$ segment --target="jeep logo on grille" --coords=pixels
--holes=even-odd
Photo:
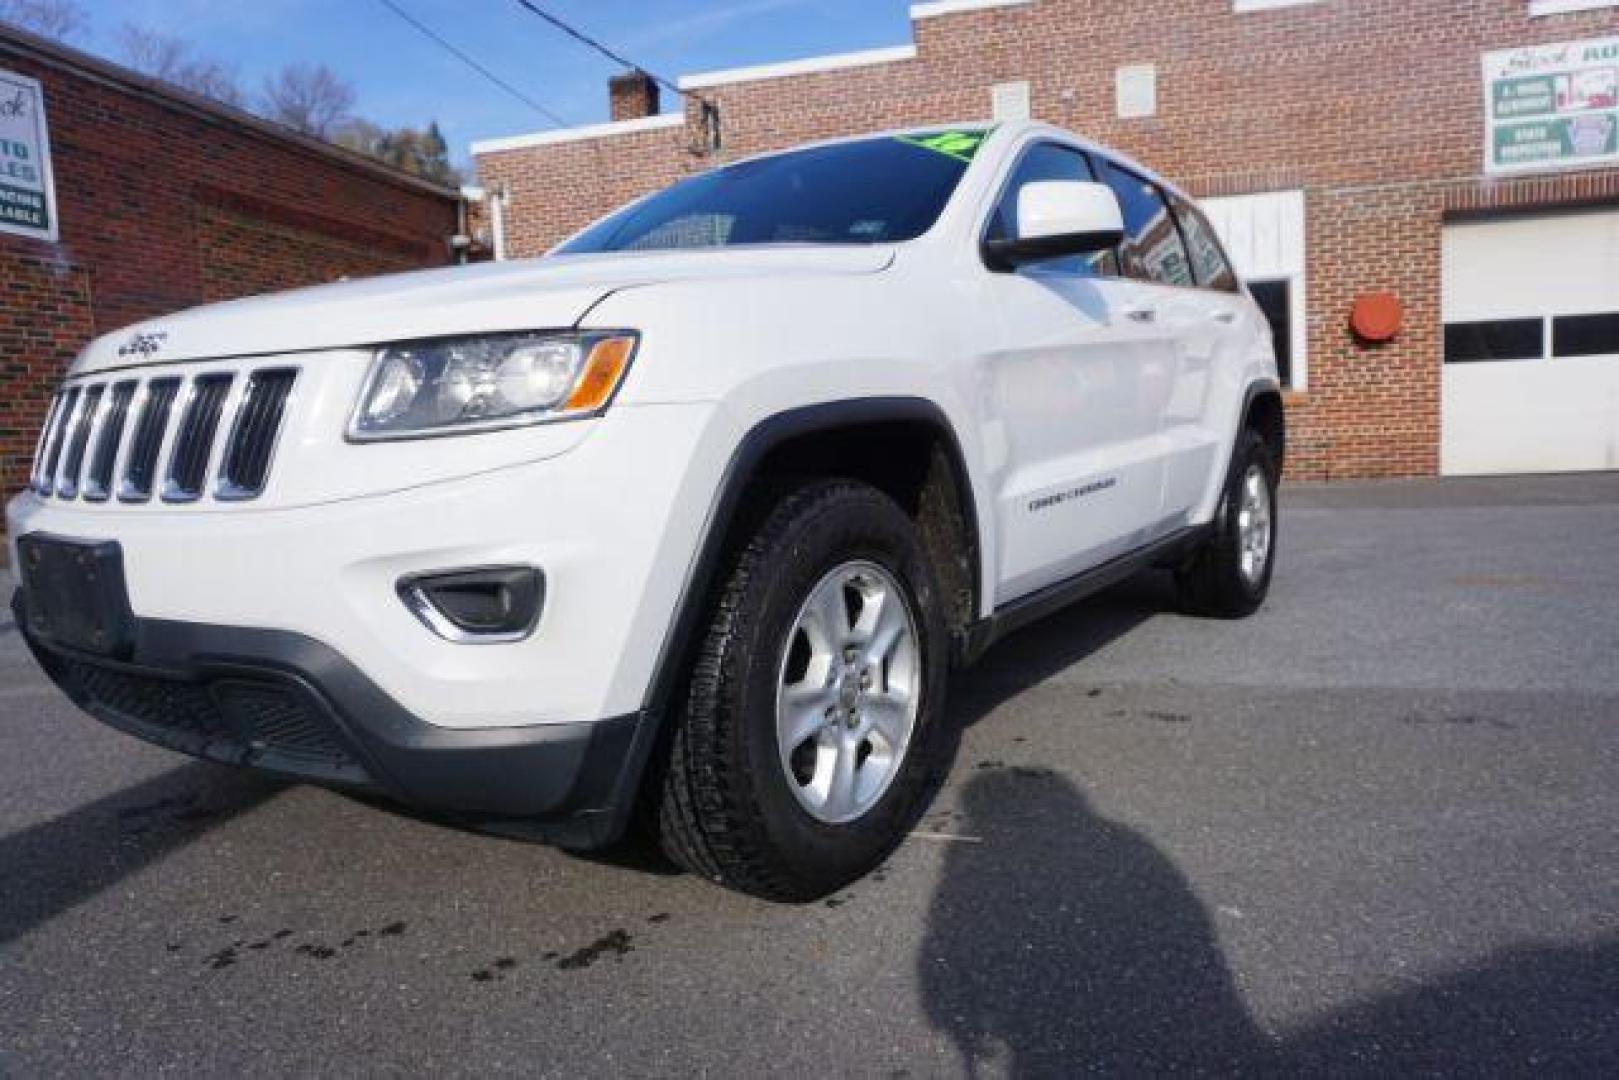
[[[138,332],[118,350],[118,357],[138,356],[144,359],[156,354],[166,343],[169,334],[165,331]]]

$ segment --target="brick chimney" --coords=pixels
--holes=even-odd
[[[660,91],[658,85],[651,76],[641,71],[633,71],[611,78],[610,85],[611,120],[618,121],[639,119],[658,115],[660,111]]]

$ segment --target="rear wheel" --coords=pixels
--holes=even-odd
[[[667,855],[686,868],[738,890],[776,900],[808,900],[830,893],[876,866],[903,837],[926,786],[941,724],[946,642],[936,584],[910,519],[891,499],[864,484],[818,481],[781,499],[735,558],[716,601],[655,793],[657,832]]]
[[[1276,509],[1277,476],[1274,461],[1264,438],[1250,427],[1239,435],[1232,465],[1209,539],[1176,574],[1180,604],[1187,613],[1219,618],[1243,618],[1255,612],[1267,597],[1273,573],[1278,520]]]

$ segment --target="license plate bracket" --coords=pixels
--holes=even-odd
[[[129,604],[121,547],[116,541],[84,541],[39,534],[21,536],[17,542],[29,633],[47,643],[106,657],[127,659],[134,647],[135,621]]]

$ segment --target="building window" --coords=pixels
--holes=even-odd
[[[1619,312],[1557,317],[1553,319],[1553,356],[1557,358],[1604,356],[1619,356]]]
[[[1594,313],[1546,317],[1534,317],[1451,323],[1445,325],[1445,363],[1458,363],[1619,356],[1619,313]]]
[[[1545,355],[1545,320],[1537,318],[1451,323],[1445,326],[1445,360],[1446,364],[1542,359]]]

